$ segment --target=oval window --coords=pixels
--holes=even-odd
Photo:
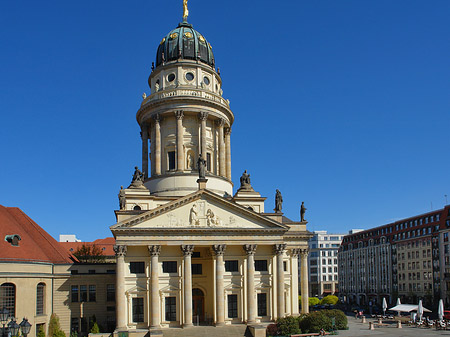
[[[194,78],[194,74],[190,72],[186,73],[186,78],[188,81],[192,81]]]
[[[209,85],[210,83],[210,82],[209,78],[205,76],[203,80],[206,85]]]
[[[175,78],[175,74],[172,73],[168,75],[168,80],[169,82],[173,82]]]

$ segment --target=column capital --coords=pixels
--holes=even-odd
[[[305,249],[299,249],[300,252],[299,253],[302,258],[307,258],[309,251],[306,247]]]
[[[159,113],[155,114],[152,116],[152,117],[155,122],[158,123],[161,121],[161,118]]]
[[[200,112],[199,114],[199,118],[201,121],[205,121],[206,120],[208,116],[208,112]]]
[[[231,133],[231,127],[225,127],[224,129],[225,135],[230,135]]]
[[[243,248],[247,255],[254,255],[256,251],[257,247],[257,245],[255,244],[251,245],[253,244],[245,244],[243,247]]]
[[[177,120],[183,119],[184,115],[184,114],[183,110],[177,110],[176,109],[175,114]]]
[[[181,245],[181,247],[180,247],[182,252],[184,256],[192,255],[194,248],[194,246],[192,245]]]
[[[161,251],[161,246],[159,245],[149,245],[148,248],[148,250],[151,256],[159,256]]]
[[[295,248],[291,249],[291,256],[292,256],[296,257],[300,255],[301,249],[299,248]]]
[[[286,244],[275,244],[273,247],[274,253],[277,255],[282,255],[284,253],[286,246]]]
[[[126,254],[127,250],[127,246],[123,245],[114,245],[113,249],[114,249],[116,257],[124,257]]]
[[[217,121],[216,119],[216,124],[219,126],[223,127],[225,124],[225,119],[221,118],[220,117]]]
[[[213,245],[212,248],[216,256],[217,255],[223,255],[226,249],[226,245],[224,244],[219,244],[217,245]]]

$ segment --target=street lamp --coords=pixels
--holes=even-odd
[[[16,318],[12,318],[10,322],[8,324],[8,328],[10,332],[11,336],[16,337],[19,335],[19,331],[20,327],[17,323],[15,319]]]
[[[2,307],[4,308],[0,310],[0,321],[3,325],[2,335],[3,337],[6,336],[6,330],[5,326],[9,317],[9,312],[7,308],[6,307]]]
[[[20,329],[22,333],[23,336],[25,337],[29,334],[32,325],[29,323],[27,318],[23,318],[23,321],[18,325],[20,325]]]

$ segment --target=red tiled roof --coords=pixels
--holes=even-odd
[[[108,237],[103,239],[98,239],[92,242],[59,242],[59,243],[67,252],[71,253],[75,252],[78,248],[80,248],[84,245],[90,246],[94,245],[101,249],[103,253],[104,256],[114,256],[115,254],[113,248],[115,244],[115,239],[112,237]]]
[[[21,261],[48,262],[57,264],[74,263],[70,255],[59,245],[57,241],[31,219],[21,210],[15,207],[5,207],[0,204],[0,261]],[[5,236],[17,234],[22,238],[18,246],[12,246],[10,242],[5,241]]]

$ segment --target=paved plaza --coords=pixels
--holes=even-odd
[[[447,331],[428,328],[420,328],[404,325],[402,329],[396,328],[396,324],[387,322],[387,324],[382,327],[378,327],[376,324],[375,330],[369,330],[369,322],[374,320],[367,319],[367,323],[362,324],[360,319],[356,320],[353,316],[348,316],[349,330],[339,330],[339,336],[394,336],[407,337],[446,336],[450,336],[450,330]],[[184,329],[180,328],[163,329],[163,337],[205,337],[209,336],[220,337],[240,337],[245,336],[246,326],[242,324],[234,325],[221,327],[207,326],[203,326]]]

